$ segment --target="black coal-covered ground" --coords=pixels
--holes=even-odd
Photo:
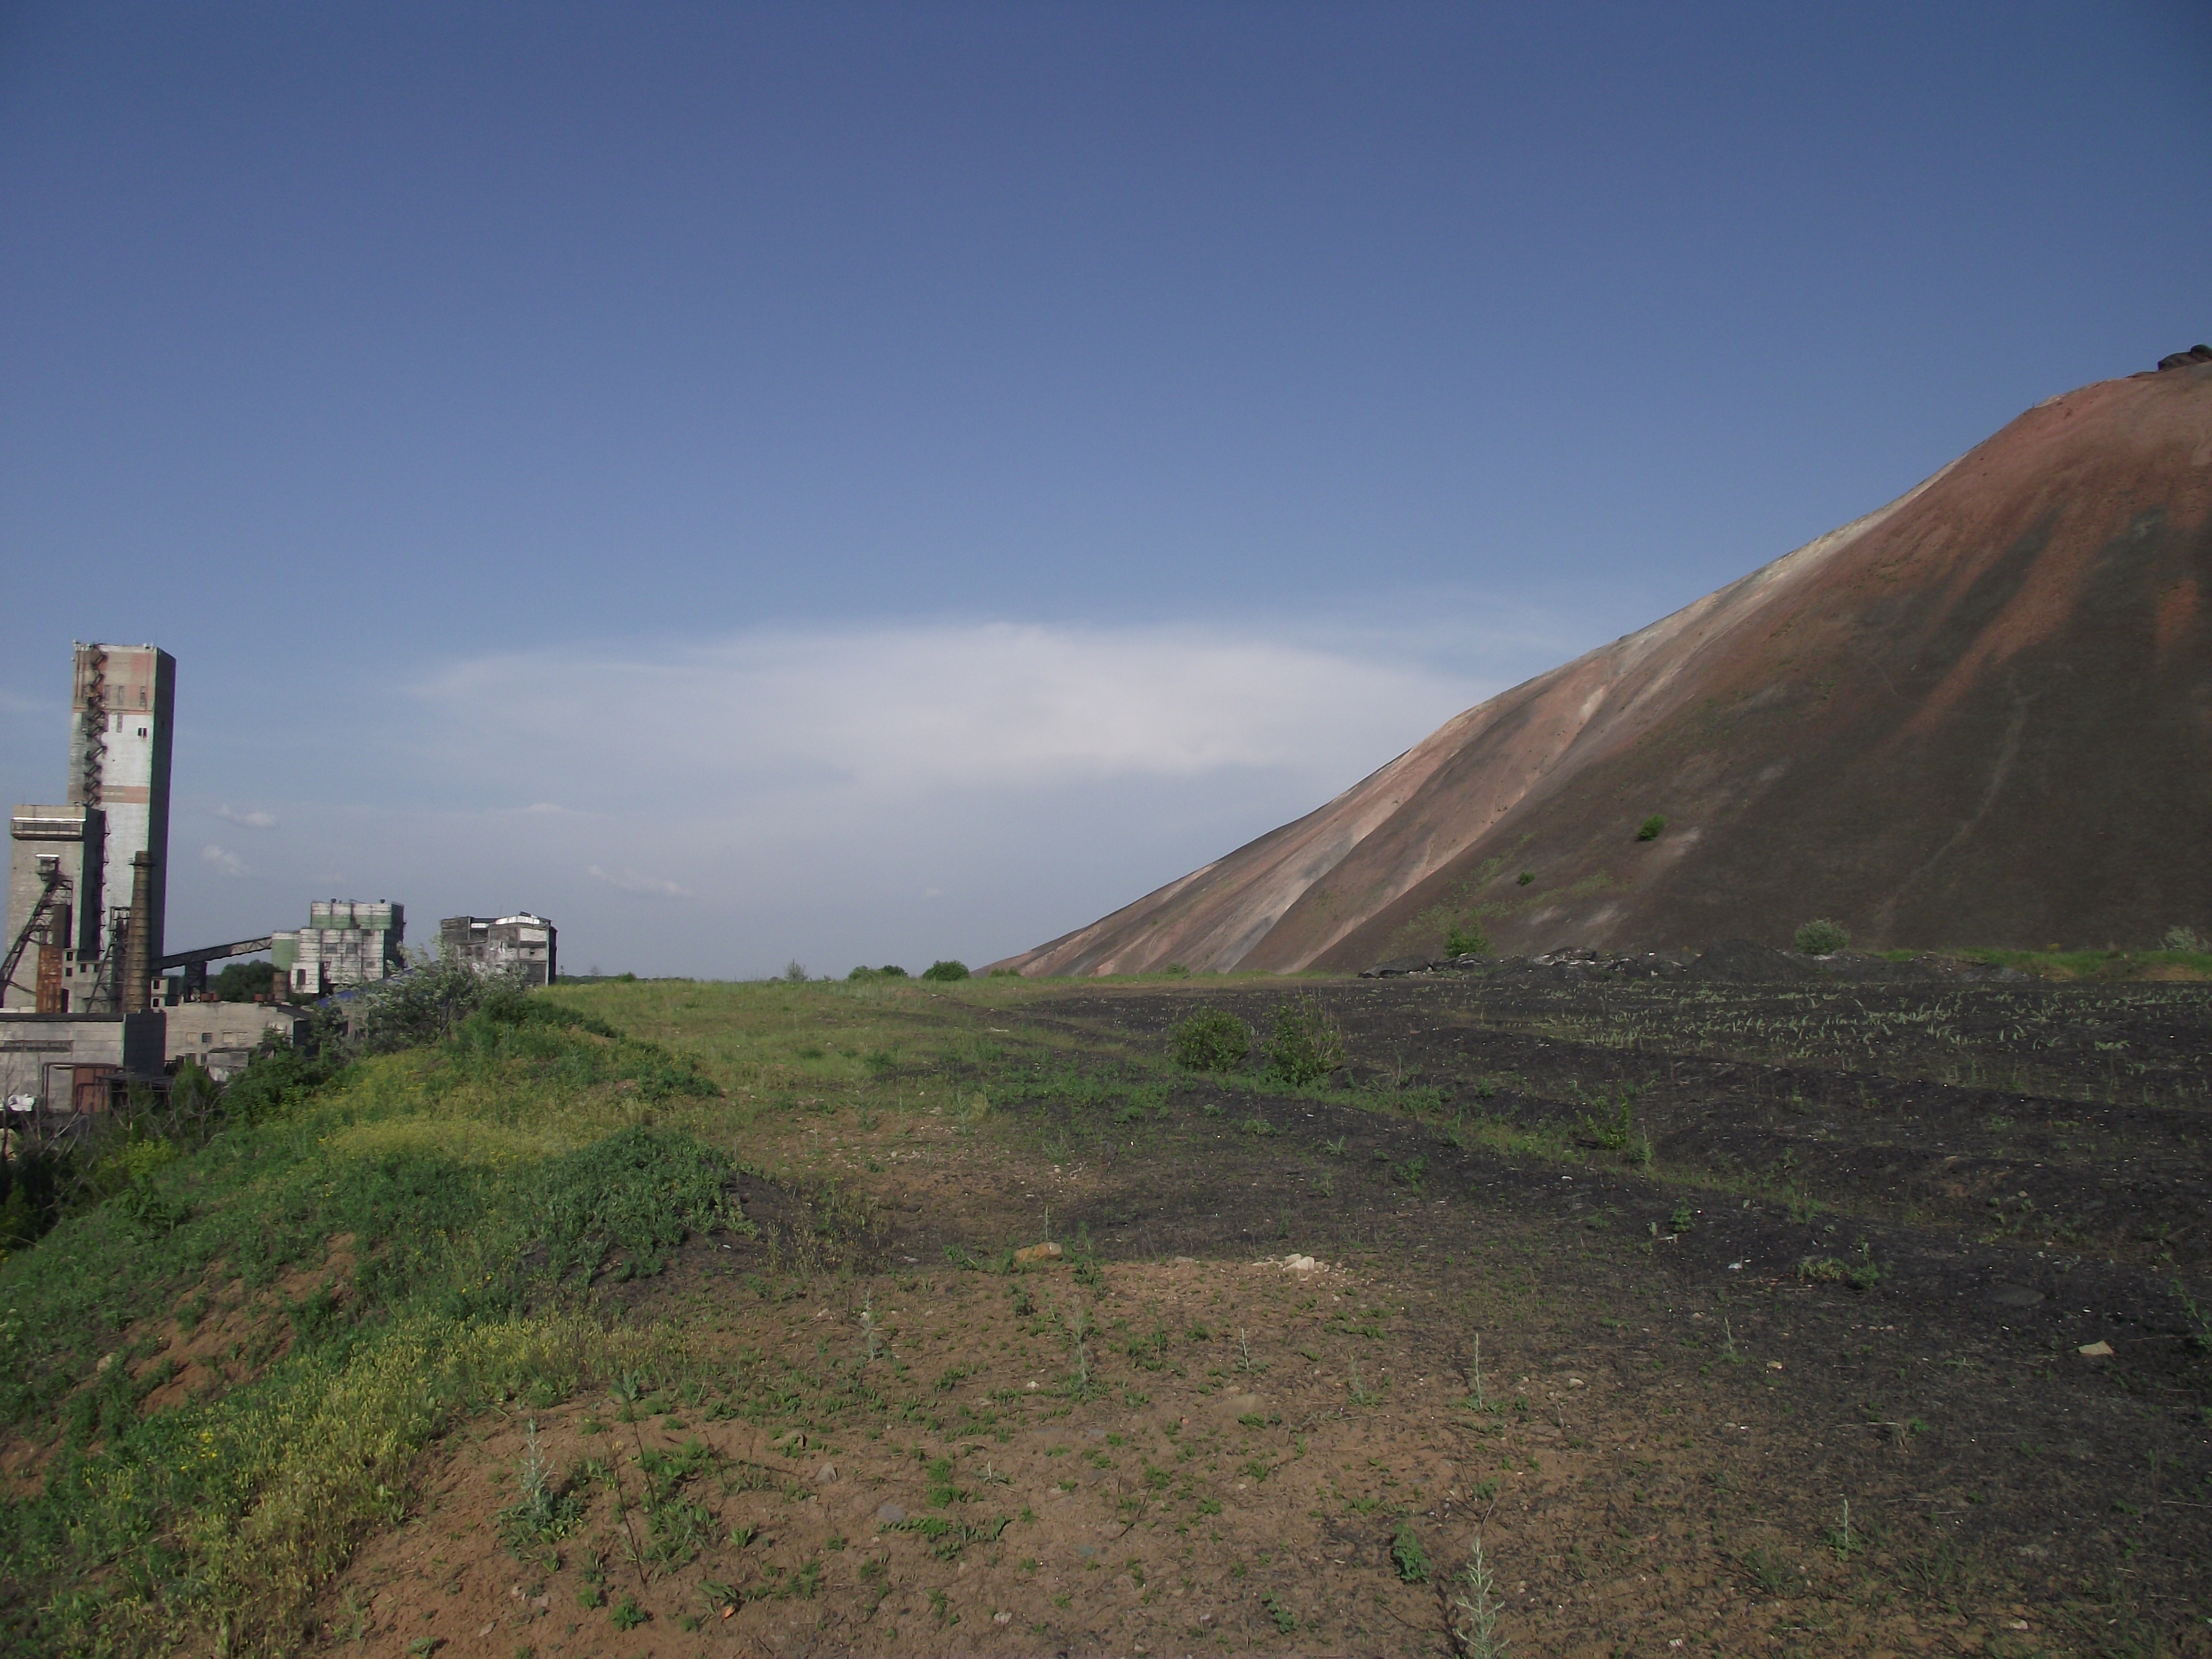
[[[1792,1372],[1799,1407],[1863,1462],[1940,1420],[1943,1455],[1911,1464],[1906,1484],[2034,1577],[2038,1563],[2130,1560],[2144,1516],[2157,1512],[2160,1574],[2191,1582],[2212,1547],[2212,1288],[2203,1279],[2212,1204],[2203,1108],[2126,1100],[2105,1057],[2156,1055],[2160,1067],[2139,1091],[2179,1095],[2212,1054],[2212,1022],[2203,988],[1947,988],[1949,1026],[1981,1037],[1978,1050],[1918,1054],[1900,1043],[1897,1071],[1724,1056],[1707,1020],[1684,1019],[1675,1050],[1655,1017],[1634,1048],[1558,1035],[1623,994],[1667,1007],[1674,987],[1507,986],[1442,977],[1355,983],[1071,994],[1034,1015],[1142,1047],[1200,1006],[1229,1006],[1264,1035],[1278,1006],[1316,997],[1346,1030],[1345,1099],[1194,1082],[1178,1091],[1163,1137],[1102,1142],[1094,1195],[1067,1220],[1090,1227],[1107,1255],[1357,1252],[1434,1274],[1440,1298],[1472,1269],[1471,1240],[1512,1237],[1547,1265],[1530,1332],[1565,1354],[1609,1346],[1605,1311],[1650,1300],[1702,1309]],[[2040,1006],[2040,1022],[2096,1036],[2048,1042],[2032,1056],[2039,1093],[1952,1083],[1924,1073],[1970,1061],[2002,1071],[2024,998]],[[1653,1142],[1649,1167],[1590,1141],[1615,1119],[1625,1085],[1636,1130]],[[1912,1013],[1925,987],[1835,987],[1854,1010]],[[1502,1122],[1548,1139],[1539,1155],[1498,1150],[1466,1130]],[[1865,1288],[1806,1279],[1800,1264],[1832,1260],[1876,1267]],[[1736,1014],[1767,995],[1802,1014],[1805,988],[1729,988]],[[1450,1363],[1445,1320],[1434,1359]],[[1418,1192],[1401,1173],[1419,1158]]]
[[[1590,1445],[1587,1495],[1557,1516],[1558,1556],[1534,1571],[1528,1595],[1571,1601],[1584,1558],[1643,1537],[1651,1447],[1668,1446],[1669,1502],[1712,1516],[1712,1557],[1685,1547],[1670,1572],[1750,1571],[1750,1538],[1813,1540],[1847,1499],[1911,1606],[1984,1607],[2015,1596],[2038,1634],[1984,1651],[2212,1651],[2204,1575],[2212,1554],[2212,1297],[2203,1273],[2211,1200],[2199,1090],[2212,1032],[2203,988],[1597,985],[1430,975],[1383,981],[1080,988],[1024,1005],[1017,1018],[1051,1035],[1063,1061],[1145,1085],[1128,1054],[1162,1054],[1170,1026],[1205,1006],[1231,1008],[1265,1036],[1279,1007],[1315,998],[1344,1028],[1350,1062],[1328,1088],[1286,1091],[1258,1078],[1180,1077],[1142,1109],[1005,1088],[992,1132],[942,1165],[894,1166],[872,1184],[873,1218],[849,1258],[864,1271],[985,1257],[1041,1233],[1087,1243],[1107,1268],[1180,1256],[1226,1263],[1310,1252],[1391,1287],[1391,1340],[1415,1370],[1465,1376],[1474,1334],[1498,1375],[1559,1418],[1560,1443]],[[1773,1030],[1817,1030],[1824,994],[1849,1024],[1881,1017],[1905,1034],[1869,1063],[1844,1063],[1850,1038],[1776,1042]],[[750,1212],[805,1229],[809,1213],[757,1181]],[[1874,1270],[1854,1283],[1806,1275],[1807,1262]],[[1632,1146],[1610,1146],[1626,1099]],[[2026,1077],[2032,1090],[1951,1079]],[[1915,1037],[1940,1000],[1939,1037]]]

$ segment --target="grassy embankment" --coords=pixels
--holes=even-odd
[[[288,1646],[310,1601],[362,1536],[406,1512],[410,1473],[425,1446],[475,1410],[510,1400],[550,1404],[610,1378],[649,1387],[684,1370],[684,1334],[611,1317],[592,1289],[652,1273],[686,1233],[744,1224],[724,1191],[738,1163],[758,1161],[815,1182],[838,1171],[808,1124],[856,1108],[860,1121],[927,1114],[960,1134],[986,1106],[971,1083],[916,1081],[915,1073],[995,1071],[1009,1049],[987,1024],[1026,994],[1019,981],[969,981],[956,1000],[912,981],[788,986],[651,981],[539,994],[520,1018],[471,1018],[449,1040],[283,1085],[265,1073],[204,1146],[133,1143],[110,1154],[109,1197],[0,1262],[0,1464],[10,1477],[0,1581],[0,1637],[27,1650],[134,1650],[195,1629],[234,1651]]]
[[[649,1273],[688,1230],[723,1223],[727,1160],[698,1136],[717,1091],[692,1065],[540,1000],[519,1021],[474,1018],[435,1048],[368,1059],[308,1091],[259,1090],[258,1121],[231,1121],[199,1149],[136,1161],[143,1176],[0,1266],[0,1395],[8,1424],[4,1637],[22,1651],[130,1650],[195,1628],[231,1649],[282,1644],[313,1590],[367,1530],[402,1513],[414,1458],[445,1427],[489,1400],[562,1397],[592,1378],[653,1364],[675,1341],[668,1333],[609,1328],[578,1292],[597,1273]]]

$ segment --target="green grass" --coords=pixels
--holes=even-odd
[[[489,1402],[520,1397],[550,1403],[597,1379],[654,1365],[660,1340],[650,1333],[603,1328],[576,1300],[592,1278],[655,1273],[687,1232],[743,1224],[725,1203],[730,1160],[655,1114],[703,1105],[714,1088],[693,1064],[536,1001],[521,1019],[471,1018],[444,1043],[354,1064],[299,1101],[281,1100],[258,1121],[231,1122],[203,1147],[150,1167],[135,1205],[112,1199],[0,1265],[0,1413],[43,1454],[43,1489],[0,1506],[0,1645],[49,1652],[152,1650],[173,1632],[222,1632],[233,1652],[281,1647],[309,1599],[366,1532],[401,1517],[416,1454],[443,1430]],[[153,1409],[146,1401],[171,1365],[145,1366],[187,1291],[252,1316],[251,1381]]]
[[[2039,978],[2063,981],[2127,981],[2165,976],[2181,976],[2212,980],[2212,952],[2160,949],[2136,951],[2100,950],[2013,951],[1973,948],[1945,953],[1994,966],[2013,967]]]
[[[40,1455],[41,1490],[0,1505],[0,1650],[154,1652],[184,1633],[235,1653],[283,1650],[308,1603],[363,1537],[406,1514],[421,1452],[471,1413],[501,1401],[549,1406],[589,1385],[631,1388],[682,1364],[671,1335],[594,1319],[587,1287],[658,1272],[688,1233],[744,1224],[726,1201],[734,1143],[773,1146],[792,1124],[831,1111],[892,1127],[942,1118],[972,1133],[996,1097],[1064,1106],[1091,1136],[1106,1132],[1109,1107],[1150,1116],[1165,1104],[1163,1056],[1042,1035],[1020,1017],[1036,989],[1019,981],[924,981],[878,974],[848,982],[747,985],[622,980],[553,989],[462,1020],[442,1041],[338,1066],[283,1055],[258,1062],[224,1098],[229,1121],[203,1146],[126,1146],[92,1206],[0,1261],[0,1415]],[[174,1368],[159,1346],[225,1321],[246,1327],[245,1382],[153,1398]],[[653,1505],[652,1546],[675,1559],[696,1547],[696,1516],[679,1492]],[[817,1218],[835,1227],[859,1223],[832,1183],[817,1183]],[[518,1538],[544,1530],[516,1516]]]

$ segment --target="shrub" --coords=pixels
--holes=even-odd
[[[1472,954],[1486,954],[1489,949],[1489,940],[1479,920],[1471,920],[1463,924],[1455,924],[1448,931],[1445,949],[1446,955],[1455,957]]]
[[[1840,1284],[1859,1291],[1869,1291],[1881,1281],[1882,1272],[1865,1240],[1858,1243],[1855,1259],[1803,1257],[1796,1266],[1796,1276],[1804,1282]]]
[[[1655,814],[1644,819],[1638,830],[1637,839],[1640,842],[1655,842],[1664,830],[1667,820],[1662,816]]]
[[[1180,1022],[1170,1032],[1171,1051],[1176,1064],[1186,1070],[1206,1072],[1231,1071],[1243,1065],[1251,1049],[1251,1031],[1243,1020],[1224,1010],[1208,1009]]]
[[[1270,1071],[1291,1086],[1303,1086],[1320,1080],[1345,1064],[1346,1050],[1341,1029],[1333,1017],[1310,995],[1302,995],[1294,1002],[1285,1004],[1277,1012],[1274,1029],[1267,1048]]]
[[[1798,928],[1794,936],[1795,948],[1802,953],[1813,956],[1827,956],[1842,950],[1850,943],[1847,931],[1838,924],[1825,919],[1809,921]]]
[[[2163,948],[2171,951],[2201,953],[2206,951],[2207,946],[2202,937],[2191,927],[2182,926],[2170,928],[2163,937]]]
[[[794,958],[787,963],[781,977],[790,983],[802,983],[809,981],[809,973],[803,964]]]
[[[526,999],[527,985],[518,972],[480,973],[463,961],[417,961],[409,971],[365,987],[343,1000],[338,1010],[348,1035],[364,1054],[383,1054],[428,1044],[450,1037],[467,1017],[481,1011],[510,1022],[521,1017],[518,1012]]]
[[[967,979],[970,976],[970,971],[965,964],[956,959],[949,960],[941,959],[933,963],[920,976],[925,980],[937,981],[952,981]]]
[[[1517,884],[1522,886],[1533,884],[1535,879],[1535,873],[1532,871],[1522,871],[1517,878]]]
[[[1410,1522],[1401,1523],[1395,1534],[1390,1553],[1402,1582],[1411,1583],[1428,1583],[1431,1565]]]

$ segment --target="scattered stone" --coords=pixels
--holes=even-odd
[[[893,1503],[885,1502],[876,1510],[876,1520],[886,1525],[894,1525],[904,1520],[906,1513],[902,1507]]]
[[[2042,1291],[2028,1287],[2008,1285],[1999,1285],[1993,1288],[1990,1299],[1999,1307],[2012,1309],[2025,1309],[2038,1306],[2045,1299]]]
[[[112,1351],[100,1358],[94,1366],[95,1375],[103,1374],[113,1364],[117,1357],[116,1352]]]
[[[819,1484],[826,1484],[836,1482],[840,1478],[839,1471],[834,1463],[825,1463],[816,1474],[815,1480]]]
[[[1011,1612],[1002,1610],[994,1613],[993,1619],[994,1623],[1002,1626],[1010,1624],[1012,1617]]]
[[[2108,1341],[2100,1340],[2093,1343],[2080,1346],[2077,1351],[2080,1355],[2086,1358],[2097,1358],[2112,1357],[2115,1352]]]
[[[1310,1255],[1291,1255],[1283,1259],[1282,1265],[1286,1270],[1303,1273],[1314,1271],[1318,1266],[1316,1260]]]
[[[802,1431],[792,1430],[771,1442],[771,1448],[787,1455],[804,1450],[808,1443],[806,1436]]]
[[[1395,959],[1363,971],[1360,976],[1370,978],[1393,977],[1428,971],[1434,965],[1427,957],[1408,957]]]
[[[1026,1264],[1061,1259],[1063,1254],[1061,1246],[1055,1242],[1044,1242],[1018,1249],[1014,1253],[1013,1260],[1018,1263]]]

